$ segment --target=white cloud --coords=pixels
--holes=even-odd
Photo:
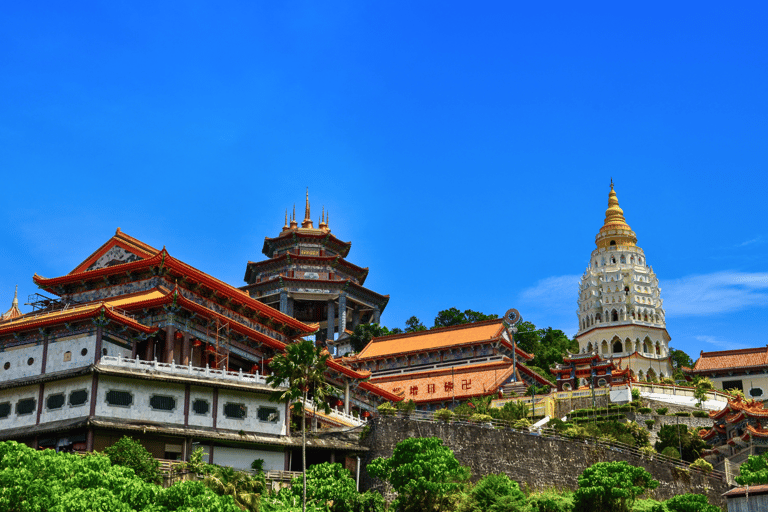
[[[753,239],[743,242],[736,247],[743,247],[755,244],[759,244],[763,242],[764,240],[762,235],[759,236]]]
[[[697,335],[693,337],[698,341],[714,345],[720,350],[733,350],[737,349],[748,348],[746,345],[725,341],[720,340],[713,336],[707,335]]]
[[[562,330],[569,336],[573,335],[578,329],[578,322],[576,313],[578,290],[580,275],[565,275],[561,276],[552,276],[538,281],[534,286],[525,289],[518,295],[518,308],[524,320],[530,321],[540,327],[548,326]]]
[[[709,274],[689,276],[677,279],[661,282],[664,305],[668,318],[672,316],[699,316],[738,311],[755,307],[768,307],[768,273],[749,273],[734,271],[722,271]]]

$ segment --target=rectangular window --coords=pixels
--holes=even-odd
[[[36,400],[33,398],[29,398],[27,399],[23,399],[18,401],[16,405],[16,413],[18,416],[31,414],[35,411],[36,407]]]
[[[65,395],[62,393],[53,394],[48,396],[46,400],[46,409],[51,410],[59,409],[64,406],[65,400]]]
[[[170,411],[174,410],[176,406],[176,399],[170,396],[157,395],[153,395],[150,399],[150,407],[156,410]]]
[[[242,403],[226,403],[223,410],[226,417],[232,419],[244,419],[246,416],[246,406]]]
[[[78,406],[82,405],[86,403],[88,397],[87,390],[77,390],[71,392],[69,396],[69,406]]]
[[[470,390],[471,388],[471,379],[466,379],[462,380],[462,390]]]
[[[733,380],[731,381],[723,381],[722,386],[722,390],[738,389],[738,390],[743,392],[743,384],[742,380]]]
[[[279,421],[279,413],[277,409],[273,407],[259,407],[257,411],[257,416],[260,421],[269,422],[273,423]]]
[[[131,393],[124,391],[109,390],[106,394],[106,403],[111,406],[130,407],[132,403],[133,398]]]
[[[428,384],[427,387],[427,393],[435,393],[435,384]]]
[[[194,414],[204,415],[208,414],[209,408],[209,401],[201,399],[196,399],[193,403],[192,407]]]
[[[448,381],[446,382],[445,383],[445,392],[448,392],[453,390],[453,382]]]
[[[418,386],[411,386],[410,389],[410,395],[418,395]]]
[[[0,418],[7,418],[10,414],[11,410],[11,406],[10,402],[5,402],[0,404]]]

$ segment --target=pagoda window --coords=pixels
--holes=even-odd
[[[69,396],[69,405],[73,407],[84,405],[88,399],[88,394],[86,389],[82,389],[80,390],[72,391]]]
[[[435,393],[435,384],[428,384],[427,387],[427,393]]]
[[[226,403],[223,408],[224,416],[230,419],[244,419],[247,414],[247,409],[244,403]]]
[[[133,397],[131,393],[125,391],[109,390],[106,394],[106,403],[111,406],[125,407],[129,407],[132,405]]]
[[[611,314],[611,318],[613,322],[618,321],[619,317],[618,316],[618,312],[615,310],[613,310]]]
[[[626,262],[626,257],[622,254],[620,257],[620,262],[623,264],[627,263]]]
[[[16,405],[16,414],[19,416],[32,414],[36,408],[36,400],[33,398],[29,398],[27,399],[23,399],[18,401]]]
[[[257,416],[260,421],[276,423],[280,418],[279,412],[277,408],[271,407],[259,407],[257,411]]]
[[[751,388],[749,392],[750,396],[754,398],[763,396],[763,390],[760,388]]]
[[[467,390],[471,389],[471,384],[472,380],[470,379],[466,379],[462,380],[462,390]]]
[[[444,384],[444,388],[445,392],[448,392],[453,390],[453,382],[449,381],[446,381]]]
[[[0,404],[0,419],[2,419],[7,418],[10,414],[11,410],[11,406],[10,402],[5,402]]]
[[[613,345],[613,353],[621,353],[623,350],[622,342],[620,341],[616,341]]]
[[[46,409],[53,410],[62,408],[66,400],[64,393],[53,394],[48,396],[46,400]]]

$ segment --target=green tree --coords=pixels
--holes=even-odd
[[[746,461],[740,465],[740,475],[735,478],[736,482],[742,485],[757,485],[768,484],[768,454],[763,454],[759,455],[750,455]]]
[[[696,379],[694,386],[694,397],[697,401],[695,405],[700,408],[705,400],[706,402],[707,393],[713,389],[714,389],[714,385],[710,379],[705,377]]]
[[[530,412],[530,408],[524,401],[518,400],[513,400],[505,403],[501,408],[499,414],[499,419],[507,421],[514,421],[526,418]]]
[[[384,499],[380,494],[373,492],[361,494],[357,492],[356,485],[349,472],[338,463],[323,463],[311,466],[307,471],[307,492],[316,504],[323,507],[327,507],[330,512],[373,512],[384,509]],[[291,492],[297,496],[302,496],[302,479],[296,478],[291,481]]]
[[[387,327],[376,324],[360,324],[355,327],[353,332],[350,336],[350,343],[355,352],[359,352],[363,350],[374,337],[379,337],[391,334]]]
[[[295,402],[300,399],[300,403],[294,403],[294,407],[298,406],[302,407],[302,457],[303,485],[302,510],[306,512],[306,414],[303,409],[311,393],[316,407],[321,407],[328,415],[331,409],[326,400],[332,391],[325,382],[324,373],[327,367],[328,352],[317,346],[310,339],[304,339],[287,345],[284,353],[274,356],[269,368],[274,372],[266,379],[268,384],[274,388],[278,388],[287,384],[287,390],[274,392],[270,399],[277,402]]]
[[[110,460],[113,465],[118,465],[128,467],[134,470],[135,474],[146,482],[158,484],[161,482],[161,476],[159,468],[159,463],[139,442],[128,436],[124,436],[111,446],[106,448],[104,452]]]
[[[491,474],[482,478],[467,494],[459,509],[460,512],[521,512],[526,510],[526,497],[519,487],[517,482],[511,480],[506,474]]]
[[[692,368],[694,363],[692,359],[688,354],[681,350],[670,347],[669,355],[671,359],[674,377],[677,380],[681,380],[685,378],[685,375],[682,370],[683,367]]]
[[[578,352],[578,342],[567,337],[563,331],[549,327],[539,330],[532,322],[522,321],[515,326],[518,331],[514,336],[516,344],[520,349],[533,355],[534,359],[527,363],[528,368],[537,367],[536,371],[554,383],[556,377],[549,371],[552,366],[563,361],[563,357],[569,352]]]
[[[719,507],[709,504],[706,496],[698,494],[681,494],[683,495],[678,495],[664,502],[664,504],[669,512],[723,512]]]
[[[416,316],[411,316],[405,323],[406,327],[405,328],[405,332],[416,332],[428,330],[423,324]]]
[[[645,469],[631,465],[624,461],[616,462],[599,462],[585,469],[578,479],[579,488],[574,495],[574,512],[630,512],[636,498],[647,490],[656,488],[659,484]]]
[[[259,508],[260,498],[266,489],[266,482],[263,472],[253,476],[245,472],[236,470],[230,467],[224,467],[216,466],[216,469],[203,479],[203,484],[221,496],[228,495],[232,497],[236,504],[244,510],[257,512]]]
[[[481,321],[498,318],[498,315],[494,314],[487,315],[480,312],[467,309],[463,312],[456,308],[448,308],[450,309],[439,311],[435,319],[433,329],[436,328],[472,323]]]
[[[148,483],[128,467],[111,463],[109,458],[102,454],[90,454],[83,456],[67,453],[57,453],[52,450],[38,451],[16,442],[0,442],[0,510],[7,512],[47,511],[54,512],[131,512],[135,511],[160,512],[185,511],[240,512],[230,496],[218,496],[199,482],[182,482],[165,489],[153,483]]]
[[[657,440],[654,446],[657,452],[662,453],[665,448],[671,447],[679,451],[682,449],[681,458],[688,462],[693,462],[701,456],[701,451],[707,448],[707,444],[698,435],[695,431],[691,430],[685,425],[663,425],[659,430],[657,436]]]
[[[461,466],[451,450],[445,446],[440,438],[430,437],[428,438],[409,438],[397,444],[391,458],[377,458],[367,466],[368,473],[375,477],[388,481],[399,495],[392,506],[404,512],[437,512],[450,509],[471,475],[468,467]]]

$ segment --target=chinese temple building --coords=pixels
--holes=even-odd
[[[708,377],[713,383],[716,389],[726,390],[737,389],[745,394],[749,398],[764,400],[768,398],[768,347],[764,347],[708,352],[702,351],[692,369],[684,369],[684,372],[692,377],[699,376]]]
[[[722,466],[726,458],[732,464],[738,465],[746,461],[749,455],[758,455],[768,452],[768,410],[765,410],[762,402],[737,397],[729,400],[728,404],[722,410],[709,412],[714,423],[713,428],[706,430],[701,430],[699,434],[712,448],[701,455],[715,466],[716,470],[722,470]]]
[[[629,368],[622,369],[615,366],[613,359],[604,359],[598,354],[594,352],[589,353],[570,354],[564,358],[564,362],[551,368],[552,373],[556,374],[558,391],[567,391],[576,390],[585,386],[594,388],[607,387],[626,384],[629,380]]]
[[[372,383],[406,400],[412,399],[419,409],[430,410],[453,406],[475,397],[497,395],[511,384],[517,383],[517,389],[523,392],[531,383],[539,386],[552,385],[547,379],[525,366],[524,362],[531,360],[533,356],[514,346],[508,336],[501,319],[494,319],[475,323],[375,338],[357,355],[342,360],[359,371],[370,371]],[[513,353],[516,357],[517,367],[515,372]]]
[[[259,302],[246,293],[173,257],[165,248],[158,250],[118,230],[116,234],[67,275],[51,278],[34,275],[34,282],[43,290],[58,297],[33,304],[34,311],[0,321],[0,439],[13,439],[34,446],[79,451],[102,450],[127,434],[136,438],[157,458],[186,460],[195,446],[203,446],[210,462],[246,469],[257,458],[265,460],[264,469],[287,470],[298,466],[292,452],[302,442],[290,434],[290,403],[269,401],[274,389],[266,383],[270,360],[294,340],[315,334],[317,328]],[[338,410],[323,420],[326,424],[349,425],[354,418],[353,411],[363,416],[383,401],[399,398],[366,381],[371,373],[353,370],[332,359],[328,361],[326,380],[340,391]],[[344,442],[324,441],[313,449],[345,451]]]
[[[652,268],[648,265],[643,251],[637,244],[637,237],[626,222],[611,180],[608,206],[603,225],[596,236],[596,249],[592,252],[589,264],[580,282],[577,314],[579,322],[578,340],[580,352],[584,354],[598,353],[603,359],[612,358],[617,367],[628,369],[632,380],[643,380],[672,376],[673,371],[669,351],[670,337],[666,329],[665,315],[659,282]]]
[[[333,349],[337,332],[340,336],[347,330],[353,330],[359,323],[379,323],[381,314],[388,303],[389,296],[379,294],[363,286],[369,270],[353,264],[345,259],[350,251],[351,243],[341,241],[332,234],[328,221],[328,216],[323,209],[317,229],[310,217],[310,201],[307,193],[304,219],[299,227],[295,217],[295,207],[289,221],[287,212],[284,226],[277,237],[265,239],[262,251],[269,259],[259,262],[248,262],[244,279],[247,284],[242,289],[255,299],[303,322],[315,323],[319,325],[318,341],[324,341]]]

